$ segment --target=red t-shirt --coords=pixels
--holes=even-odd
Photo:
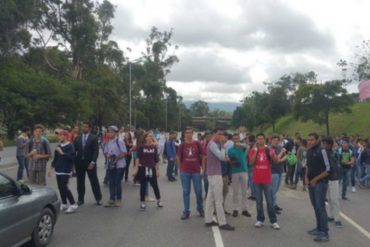
[[[181,162],[180,169],[181,172],[195,173],[199,173],[201,169],[201,155],[204,155],[204,152],[199,142],[194,141],[190,143],[183,142],[178,149],[177,154]]]
[[[266,154],[265,148],[263,147],[264,148],[259,148],[254,166],[253,167],[253,183],[258,184],[271,184],[272,182],[271,162],[269,160]],[[273,149],[269,148],[270,155],[271,159],[276,156],[276,155]],[[255,151],[256,150],[252,149],[249,154],[249,160],[255,155]]]

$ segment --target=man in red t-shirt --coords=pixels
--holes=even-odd
[[[190,218],[190,201],[191,179],[193,182],[194,189],[196,196],[197,206],[197,210],[200,216],[204,218],[203,200],[202,195],[202,191],[201,174],[204,170],[205,162],[205,157],[204,152],[201,145],[198,141],[193,140],[193,128],[185,128],[184,133],[185,140],[179,147],[177,153],[178,164],[180,164],[180,175],[183,191],[184,210],[181,219],[184,220]]]
[[[265,136],[262,132],[256,135],[256,144],[252,148],[249,154],[249,159],[250,163],[253,167],[253,182],[255,186],[256,198],[257,217],[257,221],[255,227],[259,228],[263,226],[265,218],[264,214],[262,193],[263,194],[264,192],[267,205],[268,214],[272,228],[276,230],[281,229],[277,222],[277,217],[273,205],[273,200],[272,179],[271,164],[277,164],[286,151],[283,148],[281,152],[277,157],[273,149],[266,147],[265,142]]]

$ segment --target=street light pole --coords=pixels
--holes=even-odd
[[[129,129],[131,129],[132,125],[132,86],[131,69],[131,63],[129,60]]]

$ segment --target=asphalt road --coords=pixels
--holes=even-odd
[[[216,246],[214,235],[212,229],[204,227],[204,220],[194,213],[189,220],[184,221],[180,220],[182,209],[182,193],[180,181],[171,183],[162,175],[159,182],[164,208],[159,210],[154,203],[148,202],[146,212],[139,211],[139,187],[134,186],[130,183],[123,183],[123,204],[121,208],[105,208],[101,206],[96,206],[88,180],[85,205],[81,206],[75,214],[67,215],[61,214],[56,225],[53,239],[50,246],[87,246],[138,247],[142,246],[159,247],[175,246],[180,247],[198,246],[207,247]],[[254,229],[256,213],[254,201],[249,201],[249,207],[253,217],[249,219],[241,215],[237,218],[227,217],[227,221],[237,228],[234,232],[221,231],[221,235],[223,246],[273,247],[301,246],[308,247],[321,245],[316,243],[312,239],[306,232],[314,227],[314,214],[306,193],[300,187],[296,192],[282,186],[278,199],[280,206],[284,209],[278,220],[282,230],[277,231],[270,228],[268,222],[263,229]],[[370,233],[370,190],[363,189],[355,193],[349,192],[350,201],[341,202],[342,212],[349,217],[366,231]],[[322,245],[339,247],[346,247],[350,246],[365,247],[370,246],[370,239],[343,218],[344,229],[338,229],[330,224],[330,235],[331,241]],[[1,171],[15,178],[16,169],[10,168],[0,169]],[[108,187],[102,185],[103,201],[107,200],[109,195]],[[73,194],[77,197],[75,177],[70,184]],[[196,213],[194,192],[192,193],[191,204],[191,210]],[[102,160],[100,160],[99,176],[101,182],[104,172],[102,165]],[[56,189],[55,177],[49,180],[49,186]],[[231,193],[229,195],[226,207],[231,212]],[[165,165],[162,165],[162,174],[164,174]],[[153,196],[152,189],[149,193]]]

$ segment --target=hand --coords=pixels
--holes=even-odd
[[[88,170],[90,170],[94,169],[95,165],[93,162],[91,162],[88,167]]]
[[[286,153],[288,151],[284,148],[282,148],[281,152],[284,153]]]
[[[47,174],[49,178],[50,176],[51,178],[51,175],[52,171],[50,169]]]
[[[311,187],[315,187],[317,183],[318,182],[314,179],[310,181],[309,184]]]
[[[230,162],[230,159],[227,157],[225,157],[225,162]]]
[[[56,150],[60,155],[63,155],[64,154],[61,148],[59,147],[57,147]]]

